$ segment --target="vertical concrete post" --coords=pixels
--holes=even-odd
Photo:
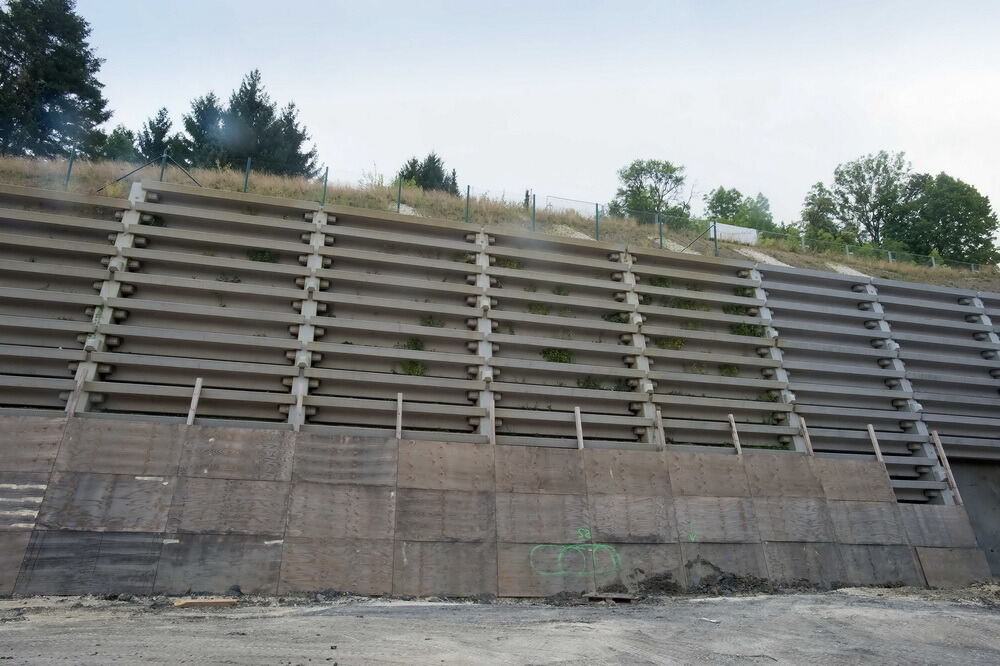
[[[754,297],[763,301],[763,305],[759,307],[759,317],[768,337],[777,338],[779,333],[774,326],[771,310],[767,305],[768,293],[763,287],[763,275],[756,264],[754,268],[740,273],[740,276],[762,282],[760,286],[754,288]],[[808,450],[801,433],[801,426],[800,417],[793,410],[787,413],[787,425],[796,429],[799,433],[790,436],[792,449],[803,453]],[[778,365],[774,370],[774,379],[790,385],[788,372],[784,367],[782,350],[776,346],[769,346],[764,357],[778,361]],[[779,391],[778,401],[788,405],[795,405],[795,396],[789,387]]]
[[[636,326],[636,333],[630,334],[632,346],[637,347],[639,351],[634,356],[634,368],[643,372],[635,391],[645,394],[645,398],[641,403],[641,409],[638,415],[649,420],[651,425],[644,428],[640,437],[642,442],[657,445],[656,428],[656,409],[652,399],[654,386],[648,374],[651,369],[652,362],[646,354],[647,344],[646,338],[642,331],[643,317],[635,309],[640,303],[638,294],[635,289],[637,282],[633,269],[634,257],[626,251],[622,251],[617,258],[621,265],[617,272],[621,273],[625,303],[631,306],[630,322]],[[614,255],[608,258],[614,259]]]
[[[490,317],[491,302],[488,269],[490,265],[488,251],[489,245],[494,241],[482,227],[474,236],[476,247],[475,264],[480,270],[475,275],[474,285],[481,290],[476,300],[481,315],[474,320],[474,330],[480,333],[482,338],[477,345],[477,354],[479,358],[474,377],[485,382],[485,388],[479,392],[477,406],[485,410],[486,416],[479,419],[478,433],[486,437],[490,442],[495,444],[497,420],[495,414],[497,396],[492,392],[493,369],[490,363],[494,351],[490,336],[493,331],[493,322]]]
[[[317,272],[323,268],[323,258],[319,251],[325,246],[328,232],[328,223],[336,220],[329,217],[326,212],[321,210],[312,213],[313,230],[309,236],[309,254],[306,255],[305,268],[307,272],[303,282],[304,295],[300,312],[303,321],[298,327],[297,336],[298,348],[287,353],[295,360],[296,376],[292,379],[291,394],[294,398],[294,404],[289,408],[287,421],[297,433],[306,420],[308,410],[303,403],[309,392],[309,380],[305,373],[313,364],[313,354],[306,347],[317,338],[314,320],[318,313],[318,302],[314,295],[321,290],[321,281]]]
[[[98,364],[91,360],[91,353],[106,351],[109,346],[108,336],[99,330],[103,326],[114,324],[118,318],[109,303],[110,299],[118,298],[130,291],[117,279],[120,272],[128,271],[129,260],[123,255],[123,251],[136,245],[135,238],[139,230],[140,214],[134,207],[135,203],[146,201],[146,193],[139,182],[132,184],[128,198],[132,208],[123,212],[121,221],[124,229],[115,236],[113,243],[114,254],[108,261],[110,277],[100,285],[101,304],[93,309],[92,320],[94,327],[91,333],[86,335],[83,340],[86,359],[78,364],[75,373],[75,388],[67,397],[66,414],[70,416],[90,410],[93,404],[99,402],[100,397],[85,390],[85,385],[98,379]]]

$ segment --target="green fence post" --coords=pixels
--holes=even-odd
[[[663,230],[662,218],[660,217],[660,213],[656,212],[655,215],[655,220],[658,228],[659,242],[659,249],[663,249],[664,245]]]
[[[595,240],[600,240],[600,217],[599,204],[595,203]]]
[[[470,205],[471,185],[467,185],[467,190],[465,206],[465,213],[464,220],[467,224],[470,220]]]
[[[713,220],[712,223],[713,236],[714,248],[714,254],[717,258],[721,252],[719,252],[718,237],[717,220]]]
[[[845,244],[844,246],[845,250],[845,254],[849,257],[851,253],[850,252],[849,245]]]
[[[67,169],[65,177],[64,186],[64,190],[68,192],[68,187],[75,158],[75,149],[69,157]]]
[[[806,246],[806,240],[804,235],[800,236],[801,243],[801,247],[803,251],[806,251],[807,247]]]
[[[932,268],[937,267],[936,261],[934,256],[932,255],[930,255],[931,264]]]
[[[160,169],[159,181],[162,182],[164,178],[165,170],[167,159],[167,151],[165,150],[162,155]]]
[[[246,162],[243,187],[243,191],[245,194],[248,190],[248,184],[249,176],[251,165],[251,157],[248,156]]]
[[[397,213],[401,213],[401,202],[402,184],[403,178],[401,173],[397,178],[398,182],[397,195]]]
[[[327,191],[328,179],[329,167],[327,166],[324,173],[323,190],[322,194],[321,205],[325,205],[326,200],[327,196]]]
[[[531,230],[536,232],[536,195],[532,193],[531,206]]]

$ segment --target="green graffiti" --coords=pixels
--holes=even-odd
[[[605,574],[617,572],[621,566],[620,556],[612,545],[604,544],[539,544],[533,546],[529,554],[529,564],[535,574],[543,576],[588,576],[594,574]]]
[[[690,542],[694,542],[697,541],[698,535],[691,526],[688,526],[687,537]]]
[[[577,534],[580,539],[591,539],[591,530],[588,528],[578,528]]]

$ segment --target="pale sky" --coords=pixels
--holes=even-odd
[[[685,165],[699,211],[701,194],[719,185],[768,196],[777,220],[797,220],[803,196],[814,181],[829,181],[837,164],[880,149],[905,151],[916,171],[949,172],[1000,203],[1000,1],[862,1],[461,2],[310,2],[295,0],[78,0],[78,10],[92,25],[91,43],[106,62],[99,76],[114,113],[110,126],[121,122],[134,129],[163,105],[178,124],[191,99],[212,90],[225,99],[250,69],[259,68],[271,97],[282,104],[293,99],[319,150],[320,161],[341,177],[373,169],[392,175],[406,158],[436,150],[458,173],[459,185],[519,199],[527,187],[546,195],[605,202],[615,194],[616,170],[636,157],[662,159]]]

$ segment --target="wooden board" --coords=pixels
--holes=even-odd
[[[676,451],[666,451],[665,460],[673,494],[677,496],[732,497],[744,497],[749,495],[749,486],[741,458],[734,455],[692,453]]]
[[[753,501],[761,541],[831,542],[835,539],[825,500],[817,498],[756,497]]]
[[[392,539],[394,530],[395,494],[391,487],[296,482],[293,487],[286,535],[297,537],[355,539]]]
[[[827,587],[843,581],[845,577],[844,570],[837,543],[767,542],[763,546],[770,579],[780,583],[793,583],[805,580]]]
[[[494,476],[493,445],[483,444],[402,440],[399,444],[398,481],[400,488],[414,488],[446,490],[491,491],[494,487]]]
[[[586,544],[529,544],[500,542],[498,546],[498,587],[500,596],[515,597],[544,597],[563,592],[580,594],[597,591],[594,587],[594,561],[605,563],[607,559],[604,549],[595,556],[593,549]]]
[[[916,549],[922,569],[928,585],[932,587],[945,588],[960,587],[989,579],[990,571],[985,555],[980,548],[936,548],[918,547]]]
[[[295,441],[294,476],[296,480],[337,484],[354,484],[394,486],[396,482],[396,469],[397,451],[396,440],[387,438],[363,438],[327,435],[320,433],[299,433]]]
[[[294,446],[294,433],[280,430],[191,426],[184,429],[184,443],[180,458],[178,474],[192,477],[281,481],[291,480],[292,461]]]
[[[21,531],[33,529],[48,485],[49,474],[45,473],[0,472],[0,531],[14,530]]]
[[[817,457],[812,460],[813,468],[823,487],[826,498],[830,500],[856,500],[894,502],[895,497],[883,465],[875,460],[867,461],[836,459]]]
[[[908,543],[898,506],[895,502],[837,501],[829,501],[827,505],[837,541],[844,544],[880,544],[887,545]]]
[[[734,542],[745,543],[759,541],[753,504],[751,499],[736,497],[676,497],[674,501],[679,539],[683,542],[713,542],[717,543]]]
[[[677,543],[678,537],[672,499],[668,496],[660,495],[649,496],[616,494],[590,494],[589,501],[592,540],[603,542],[628,543]]]
[[[686,578],[689,587],[697,587],[706,578],[716,574],[727,573],[743,576],[753,576],[759,578],[767,578],[767,572],[762,545],[758,543],[715,543],[681,542],[681,549]]]
[[[845,583],[853,585],[892,585],[901,584],[921,587],[925,584],[913,548],[906,545],[859,545],[843,544],[839,547],[844,567]]]
[[[76,418],[69,420],[62,445],[56,463],[56,470],[94,473],[127,474],[146,476],[172,476],[176,474],[183,437],[179,425],[134,421]]]
[[[276,592],[283,542],[279,539],[268,539],[255,535],[167,534],[164,538],[154,589],[156,594],[220,593],[235,585],[245,594],[272,594]]]
[[[777,452],[749,451],[744,454],[744,462],[750,485],[751,495],[758,497],[807,497],[820,498],[824,497],[824,490],[810,463],[811,458],[803,454],[791,452]]]
[[[583,452],[588,493],[593,494],[640,495],[669,495],[671,491],[662,452],[587,449]]]
[[[521,446],[496,446],[496,489],[498,493],[585,494],[586,485],[582,462],[583,458],[579,450]]]
[[[64,418],[54,418],[19,416],[0,416],[0,471],[19,472],[49,472],[56,457],[59,446],[62,439],[66,422]]]
[[[586,496],[580,495],[552,495],[533,493],[496,493],[496,515],[498,540],[509,542],[532,543],[566,543],[589,538],[582,535],[581,530],[589,530],[592,523],[588,509]]]
[[[497,550],[495,541],[455,543],[397,540],[395,544],[395,558],[392,593],[396,595],[445,596],[469,597],[484,594],[497,594]]]
[[[30,531],[11,531],[9,532],[0,532],[0,595],[7,595],[12,594],[28,544],[32,534]]]
[[[286,505],[290,484],[286,482],[207,479],[180,477],[168,517],[167,530],[171,532],[237,534],[280,535],[284,532]]]
[[[393,544],[392,539],[339,539],[300,537],[286,537],[278,592],[335,590],[339,592],[373,595],[390,594],[392,590]]]
[[[51,477],[45,500],[38,515],[37,526],[49,529],[62,529],[88,531],[162,532],[165,528],[177,481],[176,477],[54,472]]]
[[[907,536],[911,545],[931,547],[977,547],[976,539],[964,507],[957,505],[934,505],[900,504],[899,508]]]
[[[595,570],[594,574],[596,590],[600,591],[623,586],[630,594],[655,593],[664,594],[685,589],[687,585],[679,544],[606,544],[613,549],[605,558],[599,553],[594,565]]]
[[[401,488],[397,491],[395,539],[414,542],[425,541],[477,541],[496,540],[495,513],[495,495],[491,492],[454,491]]]

